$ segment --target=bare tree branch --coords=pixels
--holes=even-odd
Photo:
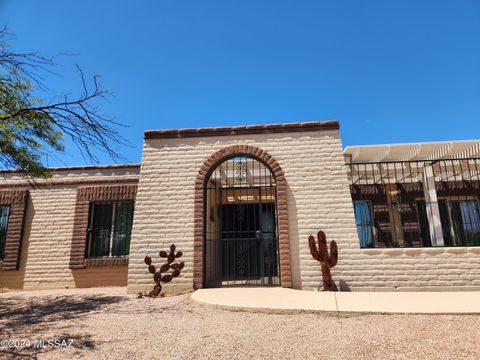
[[[120,145],[128,145],[127,141],[119,134],[117,128],[123,126],[100,112],[97,102],[108,98],[111,94],[100,87],[97,76],[93,76],[90,86],[87,82],[83,72],[77,64],[77,69],[81,83],[81,94],[75,98],[70,94],[65,94],[60,97],[43,96],[38,99],[35,94],[39,91],[48,94],[48,90],[43,83],[41,73],[55,74],[53,70],[56,65],[54,58],[48,58],[35,53],[18,53],[10,50],[8,30],[4,27],[0,31],[0,161],[5,167],[15,167],[37,175],[47,173],[42,161],[47,153],[63,151],[63,138],[68,136],[77,147],[86,161],[97,162],[97,151],[104,151],[115,161],[123,159],[115,149]]]

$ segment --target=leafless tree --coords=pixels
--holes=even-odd
[[[97,162],[96,152],[100,150],[107,153],[115,161],[123,159],[116,150],[119,145],[128,145],[127,141],[121,137],[117,129],[121,125],[109,117],[102,114],[97,102],[106,100],[111,94],[100,87],[97,75],[88,83],[81,69],[77,66],[81,87],[77,96],[67,93],[61,96],[52,96],[43,81],[45,74],[54,76],[57,65],[56,57],[49,58],[36,53],[23,53],[12,51],[10,47],[11,36],[6,27],[0,29],[0,162],[4,168],[13,168],[23,170],[30,176],[48,176],[49,172],[43,164],[47,155],[65,151],[63,140],[68,136],[75,143],[86,161]]]

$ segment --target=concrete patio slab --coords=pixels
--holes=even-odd
[[[280,288],[234,288],[222,287],[224,288],[206,289],[200,289],[191,294],[192,299],[198,302],[228,308],[236,309],[265,310],[318,311],[337,312],[334,293],[324,293],[320,297],[318,292],[311,292]]]
[[[274,312],[325,312],[348,313],[374,313],[437,314],[480,314],[480,292],[340,292],[336,293],[330,292],[302,291],[282,288],[226,288],[200,289],[192,294],[192,299],[198,302],[232,310],[244,310]]]

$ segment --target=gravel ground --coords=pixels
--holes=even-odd
[[[132,296],[125,296],[123,288],[96,289],[0,293],[0,339],[32,340],[74,340],[70,348],[49,348],[47,341],[43,350],[30,347],[0,350],[0,359],[34,358],[38,359],[261,359],[480,359],[480,315],[382,315],[340,316],[316,314],[273,314],[226,311],[198,304],[190,300],[189,294],[156,299],[138,299]]]

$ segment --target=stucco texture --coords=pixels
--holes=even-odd
[[[29,188],[29,195],[24,226],[19,269],[15,271],[0,271],[0,288],[29,290],[40,289],[109,286],[125,286],[127,282],[127,266],[117,267],[95,267],[77,270],[70,270],[69,265],[71,250],[77,189],[81,186],[95,184],[101,186],[101,182],[122,180],[127,181],[138,181],[138,170],[102,170],[69,170],[56,172],[52,179],[48,180],[49,186],[42,181],[32,188],[23,177],[14,173],[7,174],[0,188]]]
[[[159,251],[174,243],[184,252],[185,267],[180,278],[168,285],[171,291],[191,289],[193,282],[195,181],[202,164],[214,153],[224,148],[235,145],[245,145],[257,147],[271,155],[279,164],[284,172],[287,188],[288,230],[290,245],[290,258],[293,288],[317,288],[321,276],[319,264],[311,258],[307,242],[308,236],[321,229],[326,232],[328,239],[337,241],[340,253],[346,255],[359,250],[351,200],[339,133],[335,130],[305,132],[174,139],[148,139],[144,144],[141,172],[135,210],[129,268],[129,292],[143,291],[151,286],[152,281],[144,263],[144,255],[154,256],[154,262]],[[337,269],[341,271],[342,261],[341,256]]]

